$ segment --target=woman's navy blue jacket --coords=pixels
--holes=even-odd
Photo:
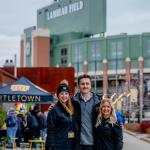
[[[76,121],[76,116],[70,116],[63,107],[61,103],[58,102],[51,111],[49,111],[47,118],[47,132],[46,147],[45,145],[46,150],[71,150],[76,147],[76,141],[78,136],[75,134],[78,133],[78,129]],[[70,131],[74,131],[75,135],[76,138],[70,139],[68,138],[68,134]]]
[[[94,136],[95,146],[94,150],[122,150],[123,146],[123,138],[122,127],[119,122],[117,122],[113,125],[109,123],[108,119],[102,119],[102,123],[97,127],[94,128]],[[95,125],[96,121],[98,113],[96,111],[94,114],[94,119],[93,121]]]

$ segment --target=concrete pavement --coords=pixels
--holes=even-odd
[[[139,138],[139,136],[135,136],[132,134],[130,134],[126,132],[124,132],[124,143],[123,150],[149,150],[150,148],[150,143],[144,141]]]
[[[146,142],[150,143],[150,134],[142,133],[132,132],[128,130],[124,129],[124,132],[129,134],[137,138]]]
[[[149,150],[150,148],[150,134],[144,134],[132,132],[128,130],[124,129],[124,145],[123,150]],[[18,148],[15,150],[29,150],[29,148]],[[41,148],[37,148],[36,150],[41,150]],[[2,150],[1,146],[0,149],[1,150]],[[8,150],[7,148],[6,150]]]

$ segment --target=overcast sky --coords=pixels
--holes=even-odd
[[[13,59],[15,53],[19,59],[19,51],[20,47],[19,46],[20,36],[25,28],[36,25],[36,10],[51,3],[54,0],[0,0],[0,66],[4,65],[4,60],[7,59]],[[121,33],[136,34],[140,34],[144,32],[150,32],[150,0],[107,0],[107,30],[106,35],[116,35]]]

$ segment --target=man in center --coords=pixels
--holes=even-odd
[[[94,150],[94,145],[93,132],[94,124],[92,121],[92,116],[93,110],[95,106],[96,105],[100,102],[99,98],[95,93],[91,92],[91,77],[88,75],[85,74],[78,77],[78,87],[79,91],[73,98],[72,96],[72,101],[75,108],[75,112],[77,113],[78,122],[79,130],[79,145],[78,150]]]

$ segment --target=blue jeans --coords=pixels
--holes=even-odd
[[[16,136],[17,128],[15,127],[7,127],[7,137],[9,138],[8,143],[10,143],[11,145],[12,141],[11,138],[15,138]]]
[[[7,130],[7,137],[11,138],[15,138],[16,136],[17,128],[15,127],[8,127]]]
[[[41,129],[41,135],[43,140],[46,140],[47,128],[43,128],[45,129]]]

